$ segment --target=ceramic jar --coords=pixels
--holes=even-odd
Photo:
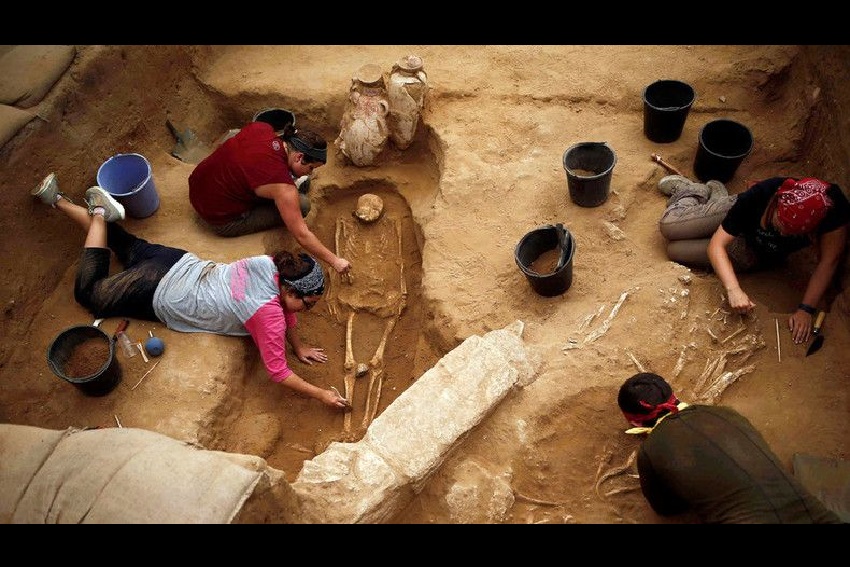
[[[379,66],[370,63],[360,68],[353,76],[349,96],[340,126],[340,133],[334,143],[352,163],[358,166],[372,165],[383,150],[389,137],[387,121],[389,110],[389,105],[384,77]]]
[[[400,149],[406,149],[412,143],[421,115],[428,89],[427,79],[422,58],[414,55],[408,55],[401,58],[395,63],[389,76],[387,91],[390,109],[388,122],[389,136],[395,146]]]

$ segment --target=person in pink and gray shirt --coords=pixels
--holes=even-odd
[[[312,308],[324,294],[324,275],[321,265],[310,255],[281,251],[271,255],[260,255],[225,263],[202,259],[183,249],[152,243],[130,233],[115,222],[125,218],[124,207],[101,187],[93,186],[85,192],[86,207],[76,204],[59,190],[55,175],[51,173],[30,194],[62,212],[84,229],[86,236],[74,287],[75,300],[97,318],[126,317],[163,322],[168,328],[182,332],[203,332],[234,336],[251,336],[258,349],[270,379],[334,408],[347,409],[351,404],[335,390],[319,388],[297,375],[287,362],[286,349],[288,343],[296,357],[305,364],[328,361],[324,348],[304,345],[296,332],[298,313]],[[123,271],[109,275],[112,252],[124,267]]]

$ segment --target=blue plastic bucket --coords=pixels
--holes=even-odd
[[[97,173],[97,184],[106,191],[123,205],[128,216],[136,218],[144,218],[150,216],[159,208],[160,200],[153,180],[151,165],[145,157],[139,154],[132,153],[114,155],[101,165]]]

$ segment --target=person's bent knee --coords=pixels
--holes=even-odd
[[[106,317],[101,306],[94,298],[90,290],[86,290],[75,286],[74,293],[75,301],[90,312],[96,318],[102,318]]]
[[[306,194],[300,193],[299,196],[299,201],[301,213],[303,218],[306,218],[311,210],[311,202],[309,198]]]
[[[680,240],[670,241],[667,245],[667,256],[669,260],[688,266],[697,267],[711,267],[707,250],[710,239],[691,239],[689,240]]]

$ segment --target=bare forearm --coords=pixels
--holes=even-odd
[[[822,261],[817,265],[810,278],[802,299],[802,303],[816,307],[822,298],[834,275],[837,266],[837,262],[827,261]]]
[[[294,235],[300,246],[306,250],[313,256],[329,265],[334,266],[338,259],[337,255],[327,248],[315,235],[312,231],[307,231]]]
[[[301,394],[317,399],[321,401],[323,396],[324,390],[306,381],[295,373],[293,373],[281,382],[286,386]]]
[[[715,233],[709,243],[707,253],[715,273],[724,285],[729,305],[736,313],[745,314],[751,311],[755,305],[741,287],[726,248],[732,243],[733,237],[727,233],[720,226]]]
[[[708,256],[716,275],[719,278],[727,292],[731,290],[740,289],[740,284],[725,247],[711,242],[708,248]]]
[[[802,302],[812,306],[817,306],[826,290],[830,284],[838,266],[846,245],[847,227],[841,227],[822,236],[819,243],[818,256],[819,260],[809,280]]]
[[[279,184],[275,185],[261,186],[267,195],[272,195],[286,227],[302,248],[308,251],[312,256],[330,266],[339,273],[347,273],[350,269],[350,262],[338,256],[324,245],[309,228],[301,215],[297,190],[292,186]]]

